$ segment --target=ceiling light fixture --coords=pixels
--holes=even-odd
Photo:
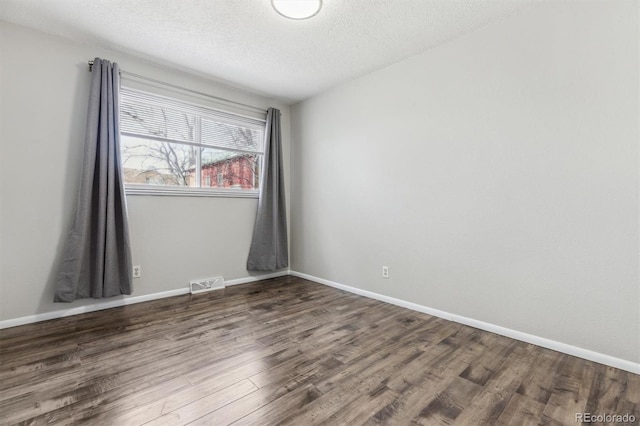
[[[310,18],[318,14],[322,6],[322,0],[271,0],[272,8],[279,14],[287,18],[297,20],[302,20]]]

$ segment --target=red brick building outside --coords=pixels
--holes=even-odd
[[[201,187],[225,188],[240,189],[257,189],[259,186],[259,162],[255,155],[248,154],[242,155],[243,154],[207,164],[202,164],[201,169]]]
[[[205,188],[223,188],[249,190],[259,189],[260,161],[258,156],[254,154],[249,154],[222,152],[217,152],[214,158],[203,158],[201,169],[201,176],[200,187]],[[185,169],[184,174],[169,173],[154,169],[145,170],[140,168],[123,167],[123,172],[125,183],[130,184],[137,184],[196,187],[196,168]]]

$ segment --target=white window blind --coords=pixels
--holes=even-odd
[[[120,128],[122,143],[121,147],[125,182],[129,188],[145,185],[157,191],[168,188],[229,193],[241,191],[257,194],[264,147],[264,121],[189,103],[179,100],[123,87],[121,91],[120,108]]]

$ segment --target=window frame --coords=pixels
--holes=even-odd
[[[161,107],[173,108],[184,106],[200,112],[194,117],[197,123],[194,142],[181,141],[149,135],[145,136],[120,130],[120,153],[123,170],[124,168],[124,160],[122,160],[122,140],[123,136],[179,145],[193,146],[198,148],[211,149],[222,151],[255,154],[259,158],[258,169],[261,173],[264,165],[266,125],[266,119],[251,117],[227,110],[184,100],[181,96],[176,98],[129,86],[123,84],[120,90],[121,98],[132,93],[150,97],[156,106]],[[201,166],[202,150],[199,149],[196,158],[196,177],[197,187],[168,185],[124,183],[125,195],[173,196],[206,197],[251,198],[258,198],[262,181],[259,181],[259,187],[255,189],[223,188],[219,187],[202,187],[201,182],[202,164]],[[201,143],[201,119],[236,125],[246,125],[249,129],[260,130],[262,139],[259,151],[250,151]],[[257,126],[256,122],[260,122],[262,126]],[[122,100],[118,106],[122,107]],[[121,110],[118,117],[120,121]]]

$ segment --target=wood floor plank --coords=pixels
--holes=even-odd
[[[297,389],[305,387],[319,380],[326,374],[330,374],[338,369],[342,364],[341,362],[331,358],[324,360],[311,360],[312,364],[308,368],[297,371],[291,371],[291,374],[283,377],[278,375],[272,377],[271,381],[262,385],[258,390],[227,405],[192,423],[195,424],[204,425],[219,424],[230,424],[243,418],[266,405],[274,402],[277,404],[278,399],[292,392]],[[249,379],[253,382],[253,378]]]
[[[296,412],[321,396],[323,394],[312,384],[302,386],[298,387],[292,391],[285,394],[270,403],[263,405],[256,410],[232,423],[234,425],[277,425],[281,423],[283,418],[287,417],[291,412]],[[207,424],[203,423],[195,422],[194,424]],[[211,420],[215,421],[215,417]]]
[[[533,358],[533,346],[520,342],[516,342],[515,348],[502,359],[500,367],[493,370],[493,374],[485,383],[481,392],[466,404],[466,406],[456,419],[456,423],[465,424],[481,424],[492,425],[496,424],[521,385],[523,380],[536,367],[528,361]],[[504,347],[509,347],[508,342]]]
[[[114,425],[171,424],[217,425],[322,424],[370,424],[551,425],[574,424],[576,412],[632,414],[640,420],[640,376],[307,281],[288,276],[197,295],[185,295],[7,329],[0,331],[0,424],[84,424]]]
[[[331,410],[333,413],[316,411],[319,422],[327,424],[353,425],[364,424],[368,422],[381,423],[385,423],[386,419],[383,412],[379,414],[380,407],[388,406],[399,399],[399,395],[394,391],[385,386],[378,386],[369,392],[359,392],[357,398],[349,399],[347,403],[342,403],[337,409]],[[297,415],[293,417],[293,424],[303,424],[305,417]]]
[[[606,407],[617,407],[620,401],[624,399],[627,382],[625,376],[616,369],[611,367],[602,367],[595,373],[589,395],[585,407],[585,412],[594,413],[602,413]]]
[[[516,393],[511,395],[509,400],[504,409],[500,415],[493,424],[497,426],[508,426],[516,424],[529,426],[540,425],[543,414],[545,404],[541,403],[534,399]]]
[[[435,422],[440,423],[451,424],[455,422],[457,418],[471,399],[482,391],[482,386],[471,381],[458,377],[454,378],[444,390],[438,393],[436,397],[426,406],[422,410],[413,420],[414,423],[427,425]]]
[[[627,379],[627,384],[625,394],[625,399],[630,402],[634,404],[640,405],[640,375],[631,374],[627,374],[624,372],[620,372]]]
[[[237,400],[218,409],[212,411],[206,415],[188,424],[194,426],[228,425],[246,417],[253,412],[290,392],[286,387],[272,388],[267,387],[255,391]]]
[[[139,407],[170,396],[192,386],[183,376],[175,379],[165,381],[153,386],[145,386],[137,391],[128,390],[127,395],[136,397],[126,397],[126,395],[111,393],[106,393],[97,398],[88,398],[60,409],[48,412],[40,416],[29,419],[29,424],[60,424],[70,419],[82,419],[93,424],[119,424],[119,417],[129,417],[138,412]],[[135,420],[130,424],[139,424]]]
[[[560,360],[557,364],[558,368],[550,375],[551,381],[548,391],[550,395],[543,414],[544,418],[562,423],[575,421],[575,413],[584,413],[593,384],[593,380],[590,376],[598,375],[600,370],[604,368],[602,364],[593,364],[581,359],[577,359],[560,353]],[[588,366],[588,371],[584,369]]]
[[[402,378],[402,384],[397,392],[399,398],[381,407],[370,419],[373,423],[380,422],[387,424],[406,424],[413,419],[442,391],[449,385],[450,381],[465,369],[469,364],[471,360],[478,356],[478,353],[467,349],[466,345],[478,332],[477,330],[456,325],[448,329],[450,334],[446,337],[429,346],[429,350],[420,358],[416,358],[410,365],[422,358],[421,366],[413,365],[413,376],[409,382],[406,378]],[[393,377],[385,382],[388,388],[395,380],[395,372]],[[444,374],[445,370],[456,374],[450,376]],[[466,350],[458,350],[463,347]]]
[[[256,386],[248,380],[243,380],[230,386],[196,400],[175,410],[171,410],[167,407],[162,411],[166,413],[144,424],[151,426],[174,426],[187,424],[204,416],[213,411],[257,390]],[[125,419],[125,424],[130,422]]]

